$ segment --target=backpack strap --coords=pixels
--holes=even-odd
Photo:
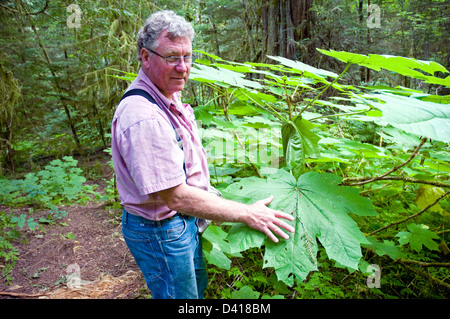
[[[128,91],[122,96],[121,101],[127,97],[130,96],[134,95],[138,95],[143,97],[147,99],[150,103],[155,104],[162,110],[161,106],[157,103],[153,97],[146,91],[141,89],[133,89]],[[171,123],[171,124],[175,132],[178,145],[181,149],[183,149],[181,141],[181,139],[174,126],[172,122]]]
[[[143,97],[147,99],[150,103],[155,104],[163,111],[161,107],[150,94],[146,91],[142,89],[134,89],[127,91],[122,97],[120,101],[121,101],[127,97],[130,96],[134,95],[138,95]],[[176,137],[176,139],[181,150],[183,150],[182,141],[172,122],[169,120],[174,130]],[[185,173],[187,177],[186,173],[185,162],[183,162],[183,169]]]

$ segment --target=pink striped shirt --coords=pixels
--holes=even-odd
[[[160,220],[173,216],[176,212],[170,210],[162,201],[157,192],[185,183],[206,190],[210,182],[206,154],[199,137],[197,125],[192,107],[181,102],[179,93],[174,94],[172,102],[162,95],[141,68],[137,77],[127,89],[143,89],[151,95],[162,109],[140,96],[130,96],[122,100],[117,107],[112,123],[112,156],[121,204],[128,212],[153,220]],[[175,132],[174,127],[182,141],[183,150],[179,147]],[[182,165],[185,165],[186,175]]]

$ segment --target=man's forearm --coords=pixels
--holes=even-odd
[[[216,220],[216,221],[241,222],[246,223],[245,216],[248,215],[248,205],[232,201],[222,198],[203,190],[184,184],[182,184],[173,188],[159,192],[159,195],[170,209],[189,215],[195,216],[200,218]]]
[[[222,198],[200,189],[184,184],[175,187],[165,190],[159,192],[160,197],[170,209],[183,213],[201,218],[219,221],[238,222],[246,223],[247,225],[264,233],[275,242],[279,242],[275,234],[288,240],[288,235],[281,230],[284,229],[290,232],[294,232],[294,228],[281,219],[293,221],[294,217],[289,214],[268,208],[267,205],[272,201],[271,197],[258,201],[251,205],[244,204]]]

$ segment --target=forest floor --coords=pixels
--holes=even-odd
[[[12,244],[18,249],[19,259],[12,273],[12,280],[7,284],[6,279],[0,275],[0,299],[13,298],[37,298],[60,299],[88,298],[97,299],[121,299],[144,298],[149,294],[142,276],[122,237],[120,214],[110,211],[104,203],[93,202],[86,205],[58,206],[59,211],[66,211],[67,215],[51,224],[41,224],[44,229],[32,231],[21,229],[22,236],[20,240]],[[36,221],[41,217],[45,217],[48,211],[36,211],[29,215]],[[29,207],[14,208],[14,214],[29,214]],[[7,207],[0,207],[0,209],[8,213],[12,209]]]
[[[145,287],[145,283],[121,235],[121,225],[113,221],[106,210],[101,205],[85,205],[59,208],[67,211],[67,216],[59,220],[57,224],[45,227],[45,233],[27,231],[20,242],[14,243],[19,253],[19,259],[12,273],[13,281],[7,285],[4,279],[0,282],[0,298],[40,298],[61,299],[70,298],[121,299],[138,298]],[[68,226],[60,226],[61,221]]]

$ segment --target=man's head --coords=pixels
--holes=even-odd
[[[139,32],[137,44],[138,54],[138,60],[142,62],[142,67],[144,71],[161,92],[165,96],[170,99],[174,93],[182,90],[188,79],[191,65],[187,57],[192,56],[192,41],[194,37],[194,31],[191,25],[182,17],[177,15],[171,11],[163,11],[152,14],[146,21],[145,24]],[[173,59],[168,57],[178,57],[182,59]]]

